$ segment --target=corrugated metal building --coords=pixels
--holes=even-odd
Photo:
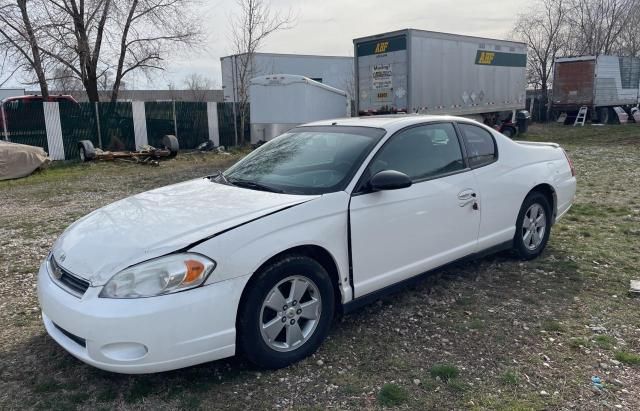
[[[272,74],[285,74],[300,75],[341,90],[351,94],[354,87],[353,57],[343,56],[332,56],[310,55],[266,53],[254,53],[250,78]],[[222,82],[224,97],[224,101],[231,102],[238,100],[238,71],[241,65],[239,55],[221,57]]]

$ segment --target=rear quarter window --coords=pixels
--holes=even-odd
[[[496,161],[498,157],[497,145],[494,138],[491,133],[481,127],[469,124],[459,123],[459,126],[462,132],[470,167],[475,168],[483,167]]]

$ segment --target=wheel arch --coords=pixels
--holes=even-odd
[[[525,198],[534,192],[538,192],[544,195],[549,203],[552,209],[552,224],[554,224],[556,219],[557,211],[557,195],[555,190],[553,186],[547,183],[543,183],[535,186],[526,194]]]
[[[270,265],[280,260],[292,255],[302,255],[313,259],[319,263],[328,273],[332,283],[332,287],[334,291],[335,298],[334,303],[335,312],[342,312],[342,305],[343,297],[340,285],[340,277],[337,262],[331,253],[323,247],[311,243],[306,245],[301,245],[289,248],[274,255],[268,259],[255,270],[243,288],[240,300],[236,312],[236,325],[240,319],[239,311],[247,296],[247,292],[254,282],[256,278],[256,274]]]

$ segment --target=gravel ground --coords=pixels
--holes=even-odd
[[[181,408],[278,409],[374,409],[384,407],[408,409],[640,409],[640,300],[627,294],[629,279],[640,278],[640,193],[636,186],[640,179],[640,129],[636,125],[576,128],[552,125],[533,127],[527,139],[559,142],[569,150],[579,172],[578,200],[569,215],[554,227],[549,247],[542,257],[532,262],[519,262],[508,252],[444,268],[422,283],[381,300],[347,316],[337,317],[328,339],[314,356],[286,369],[275,371],[257,370],[239,357],[157,375],[129,376],[107,373],[84,365],[62,350],[47,336],[42,325],[35,290],[35,272],[57,236],[75,219],[101,206],[138,192],[206,174],[235,162],[242,154],[227,156],[208,154],[183,155],[156,168],[124,164],[68,164],[54,167],[21,180],[0,183],[0,312],[0,409],[177,409]],[[602,389],[594,386],[591,378],[597,375],[603,381]]]

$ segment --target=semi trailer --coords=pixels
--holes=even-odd
[[[640,92],[640,58],[603,55],[598,56],[585,56],[561,58],[556,59],[554,66],[553,91],[551,110],[556,114],[566,113],[569,119],[576,116],[581,107],[587,107],[589,116],[593,122],[608,123],[615,121],[618,117],[616,107],[621,107],[629,114],[632,107],[638,105]]]
[[[446,114],[474,117],[492,126],[496,126],[507,135],[515,135],[514,118],[516,111],[526,107],[526,79],[527,47],[525,43],[411,29],[406,29],[354,39],[356,102],[358,115],[370,115],[398,113]]]

